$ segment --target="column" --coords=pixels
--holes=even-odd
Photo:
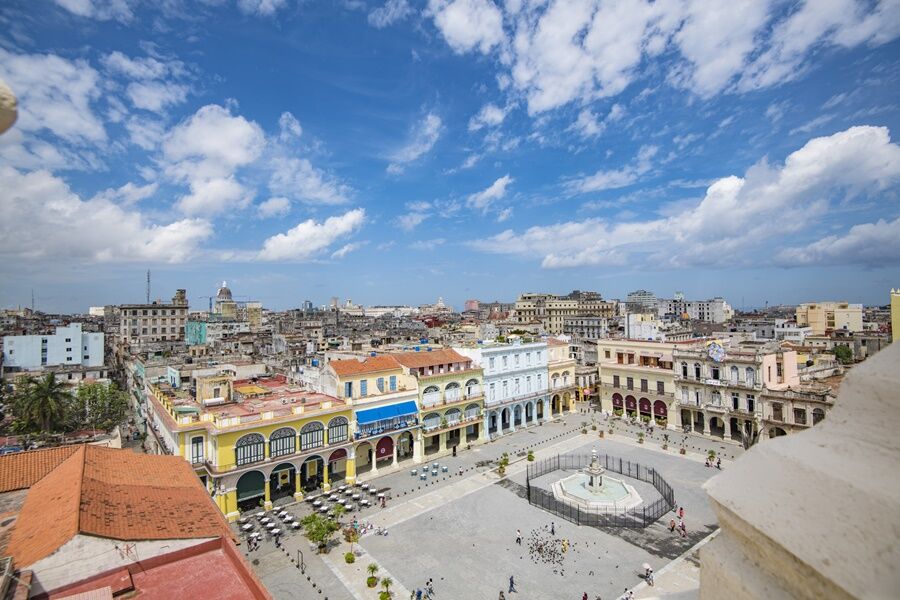
[[[423,434],[421,429],[417,429],[413,437],[413,460],[415,464],[420,464],[423,460],[423,444],[424,446],[423,438]]]
[[[482,422],[481,439],[484,441],[488,441],[489,439],[488,429],[490,416],[488,411],[485,408],[484,413],[484,417]]]
[[[393,437],[391,438],[393,442],[392,445],[392,461],[391,466],[396,468],[398,461],[398,445],[399,435],[397,438]]]
[[[726,412],[726,414],[723,418],[724,428],[724,439],[728,440],[731,439],[731,420]]]
[[[268,476],[265,481],[264,492],[264,510],[271,510],[272,504],[270,494],[270,481]]]
[[[377,445],[371,441],[370,442],[372,449],[372,454],[371,463],[372,467],[370,472],[372,477],[376,477],[378,473],[377,464],[378,464],[377,459]]]
[[[327,492],[331,490],[331,487],[329,479],[328,465],[327,461],[323,461],[323,491]]]
[[[511,405],[509,408],[510,421],[509,419],[510,427],[510,433],[514,433],[516,431],[515,424],[515,406]]]
[[[544,398],[543,402],[544,404],[544,409],[543,413],[545,422],[552,421],[552,414],[551,409],[550,402],[549,398]]]
[[[295,501],[302,501],[304,497],[302,490],[301,481],[301,477],[300,468],[295,466],[295,490],[294,497]]]
[[[355,449],[351,447],[348,449],[348,453],[346,461],[346,480],[349,485],[352,485],[356,483]]]
[[[710,421],[709,416],[707,413],[703,412],[704,421],[703,426],[703,433],[706,437],[710,435]]]

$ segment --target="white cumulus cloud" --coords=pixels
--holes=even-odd
[[[394,174],[399,174],[403,172],[407,164],[416,161],[430,151],[439,139],[442,129],[442,119],[432,111],[423,117],[412,129],[409,142],[391,155],[387,172]]]
[[[467,199],[467,206],[477,209],[487,211],[494,201],[502,198],[506,195],[508,186],[514,182],[513,178],[508,174],[497,179],[489,186],[485,189],[476,193],[470,195]]]
[[[337,241],[353,233],[363,226],[365,219],[365,209],[359,208],[347,212],[341,215],[329,217],[321,223],[311,219],[300,223],[286,232],[275,235],[265,240],[263,247],[256,256],[257,260],[268,261],[302,261],[309,260],[328,248]]]

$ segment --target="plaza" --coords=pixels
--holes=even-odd
[[[313,597],[336,599],[376,598],[378,590],[365,587],[365,567],[372,562],[379,566],[378,577],[391,577],[394,598],[405,598],[432,578],[436,596],[443,598],[497,598],[501,589],[506,593],[510,576],[515,577],[518,598],[580,598],[585,591],[591,597],[613,598],[641,582],[644,562],[657,571],[715,531],[718,526],[701,485],[718,470],[705,467],[699,450],[682,456],[672,449],[664,451],[653,440],[642,446],[622,428],[622,433],[600,438],[593,428],[582,434],[582,423],[597,418],[598,430],[609,428],[601,416],[573,413],[542,426],[521,431],[438,461],[447,471],[423,481],[408,468],[367,481],[390,497],[386,508],[369,508],[343,516],[345,524],[356,519],[387,529],[388,535],[365,534],[356,545],[357,561],[350,566],[342,559],[350,546],[336,536],[327,554],[318,555],[299,531],[283,537],[280,549],[267,539],[247,558],[275,598]],[[592,449],[658,470],[673,488],[677,505],[685,508],[686,538],[668,530],[669,512],[647,528],[599,528],[579,526],[528,503],[524,495],[528,449],[540,460],[554,455],[589,454]],[[507,452],[511,462],[503,479],[487,464]],[[312,510],[306,502],[286,506],[298,519]],[[625,477],[626,481],[650,497],[650,484]],[[516,545],[516,529],[522,531],[522,545]],[[302,553],[303,570],[297,568],[299,549]]]

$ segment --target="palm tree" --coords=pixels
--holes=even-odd
[[[58,382],[51,372],[40,378],[27,377],[20,387],[16,404],[17,418],[28,428],[35,426],[44,432],[51,432],[59,429],[66,419],[72,397],[65,384]]]
[[[382,587],[383,587],[385,592],[389,594],[390,594],[389,590],[393,583],[392,579],[389,577],[384,577],[381,582]]]

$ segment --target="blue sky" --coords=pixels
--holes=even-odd
[[[69,311],[143,298],[145,270],[153,272],[153,297],[170,297],[175,288],[186,287],[193,305],[201,306],[223,278],[238,295],[280,309],[339,296],[367,304],[431,302],[439,295],[458,307],[467,298],[512,300],[522,291],[596,290],[612,298],[642,287],[665,297],[680,289],[690,297],[724,296],[735,306],[831,299],[885,304],[889,288],[900,286],[900,145],[900,1],[858,0],[707,2],[447,0],[413,1],[173,0],[38,0],[5,3],[0,12],[0,75],[20,97],[20,120],[0,141],[0,305],[28,305],[33,288],[38,308]]]

